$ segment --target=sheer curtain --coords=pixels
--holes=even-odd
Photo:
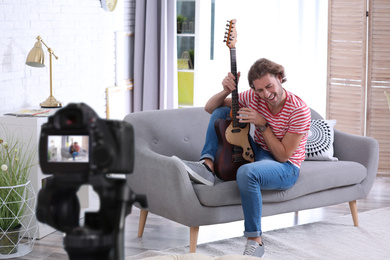
[[[177,107],[177,87],[176,58],[177,54],[176,47],[176,0],[136,0],[135,19],[134,60],[134,78],[133,111],[153,110],[158,109],[168,109]]]

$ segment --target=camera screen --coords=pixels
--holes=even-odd
[[[47,161],[50,163],[89,163],[89,135],[49,135],[48,138]]]

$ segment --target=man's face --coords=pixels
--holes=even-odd
[[[285,98],[284,90],[281,84],[281,80],[282,80],[280,77],[269,74],[268,74],[258,79],[254,80],[253,83],[255,93],[268,104],[270,108],[272,108],[270,107],[276,108],[284,104]]]

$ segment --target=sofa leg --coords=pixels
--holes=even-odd
[[[354,226],[359,226],[358,217],[357,205],[356,200],[354,201],[350,201],[349,204],[353,220]]]
[[[139,224],[138,233],[138,237],[142,237],[144,231],[146,220],[148,215],[148,211],[147,211],[143,209],[140,210]]]
[[[190,227],[190,253],[194,253],[196,252],[198,236],[199,230],[199,226],[197,227]]]

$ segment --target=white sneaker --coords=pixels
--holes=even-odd
[[[197,183],[204,184],[210,186],[214,186],[215,178],[213,173],[208,169],[204,163],[204,160],[195,162],[183,160],[175,156],[171,156],[174,158],[178,159],[184,165],[186,169],[189,174],[190,179]]]

